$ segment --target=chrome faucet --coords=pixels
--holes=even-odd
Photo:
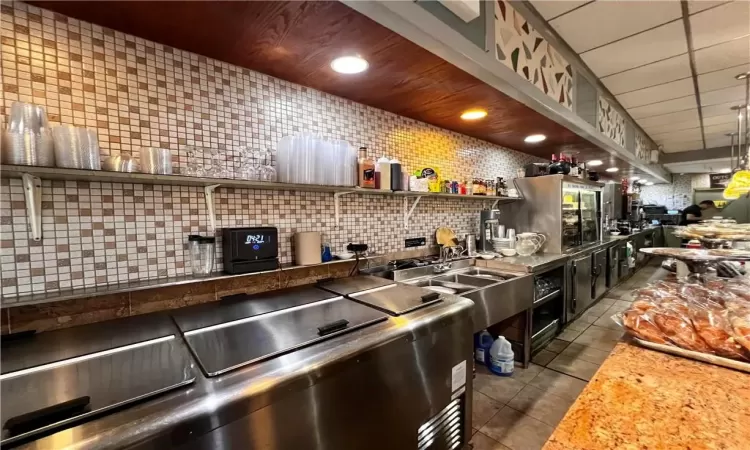
[[[441,249],[439,262],[433,266],[434,273],[443,273],[450,269],[452,265],[450,261],[450,256],[453,251],[451,247],[443,247]]]

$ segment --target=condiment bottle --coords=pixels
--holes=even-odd
[[[391,189],[391,168],[390,159],[384,156],[383,156],[377,160],[376,169],[376,188],[381,189]]]
[[[398,159],[394,158],[395,159],[390,160],[390,168],[391,178],[390,189],[396,191],[405,189],[402,183],[402,167]]]
[[[365,188],[376,188],[375,177],[375,166],[374,162],[370,159],[366,158],[360,158],[358,165],[358,170],[359,186]]]

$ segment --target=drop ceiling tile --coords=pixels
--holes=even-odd
[[[590,0],[580,1],[556,0],[530,0],[535,9],[542,15],[544,19],[549,20],[567,12],[575,8],[590,2]]]
[[[706,106],[721,104],[731,102],[744,103],[745,95],[745,86],[732,86],[734,87],[725,88],[701,93],[701,105]]]
[[[659,125],[647,127],[641,127],[652,137],[665,133],[678,131],[699,128],[701,125],[696,113],[694,119],[686,121],[676,122],[671,122]]]
[[[635,119],[647,118],[653,116],[663,115],[669,113],[686,110],[696,107],[696,102],[694,94],[688,96],[662,102],[643,106],[628,109],[628,113]]]
[[[730,141],[730,137],[723,135],[716,137],[706,136],[706,148],[714,148],[721,147],[730,146],[731,142]]]
[[[698,117],[697,104],[696,107],[688,110],[650,117],[646,118],[636,119],[636,122],[645,129],[649,127],[653,127],[694,120],[697,121]]]
[[[582,53],[589,50],[663,24],[681,17],[680,2],[670,1],[636,2],[618,1],[597,1],[550,21],[550,24],[577,53]]]
[[[703,118],[703,126],[709,126],[721,124],[730,123],[736,128],[737,114],[730,111],[728,114],[718,115]]]
[[[676,21],[585,53],[581,54],[582,59],[597,76],[603,77],[687,52],[687,44],[682,21]]]
[[[691,29],[694,49],[700,49],[750,34],[750,3],[744,0],[739,0],[690,16]]]
[[[701,74],[726,68],[742,64],[750,63],[750,38],[744,37],[703,49],[694,52],[697,73]]]
[[[608,77],[601,78],[602,83],[615,95],[632,91],[680,79],[689,78],[691,74],[689,58],[687,54],[684,54],[657,62],[616,74]]]
[[[666,153],[674,153],[678,152],[696,150],[703,149],[703,140],[695,140],[693,141],[686,142],[665,144],[663,150]]]
[[[703,74],[698,76],[698,84],[700,93],[729,87],[744,85],[744,80],[737,80],[734,76],[740,73],[746,72],[750,69],[750,65],[742,65]]]
[[[728,2],[730,1],[724,0],[717,1],[713,0],[687,0],[689,14],[694,14],[703,10],[717,6]]]
[[[719,124],[707,125],[704,124],[704,128],[703,129],[705,134],[707,135],[719,133],[724,134],[734,132],[736,131],[736,124],[733,120],[732,122],[727,122]]]
[[[704,119],[713,117],[718,116],[723,116],[733,114],[736,116],[737,113],[733,111],[729,108],[745,102],[731,101],[730,102],[707,106],[704,106],[701,108]]]
[[[654,103],[686,96],[694,93],[693,78],[688,78],[630,92],[615,97],[620,103],[626,109]]]
[[[677,131],[658,135],[651,135],[652,139],[658,144],[663,144],[673,142],[682,142],[694,140],[702,139],[702,133],[700,128],[693,128],[693,129]]]

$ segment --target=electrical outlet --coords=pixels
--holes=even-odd
[[[426,245],[426,238],[424,237],[419,237],[417,238],[409,238],[405,239],[405,246],[406,248],[423,246]]]

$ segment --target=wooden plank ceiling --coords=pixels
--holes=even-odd
[[[630,168],[625,162],[618,161],[593,144],[415,44],[337,1],[281,1],[215,2],[51,1],[31,1],[34,5],[150,40],[231,63],[398,114],[544,158],[563,149],[579,151],[583,160],[602,159],[607,164],[618,164],[622,171]],[[343,75],[333,72],[328,65],[335,57],[357,53],[369,61],[370,70],[358,75]],[[485,108],[489,113],[487,118],[474,122],[459,119],[461,112],[474,107]],[[544,134],[548,139],[541,144],[525,144],[522,139],[531,134]]]

